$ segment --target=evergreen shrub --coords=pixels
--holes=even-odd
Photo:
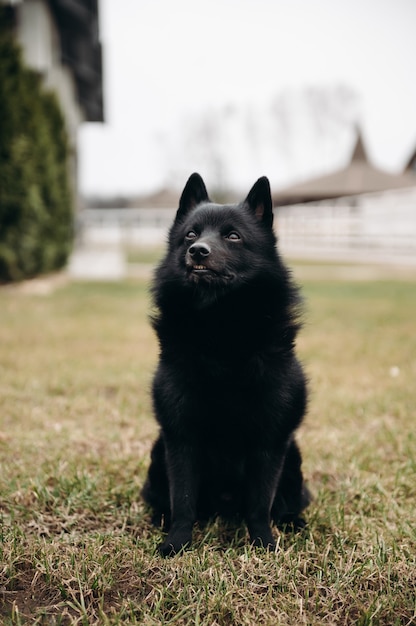
[[[19,280],[62,268],[65,264],[71,249],[73,234],[73,213],[68,164],[69,148],[64,119],[55,95],[43,88],[41,80],[37,73],[24,66],[19,48],[5,29],[0,29],[0,282],[7,282]]]

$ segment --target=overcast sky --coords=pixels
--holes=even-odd
[[[180,162],[183,155],[183,168],[200,169],[203,163],[191,163],[187,153],[192,136],[182,143],[187,119],[195,119],[199,113],[228,105],[234,107],[252,106],[259,112],[281,93],[298,92],[309,86],[324,88],[343,84],[358,94],[356,111],[371,159],[378,166],[394,172],[399,170],[416,146],[416,0],[100,0],[100,37],[103,44],[105,124],[84,124],[79,132],[81,192],[91,195],[145,193],[172,182],[172,172],[181,172]],[[257,171],[255,153],[248,163],[234,134],[224,147],[229,170],[234,161],[251,183],[258,175],[265,174],[281,186],[300,175],[295,163],[282,165],[271,149],[260,159],[262,171]],[[305,135],[305,152],[311,173],[316,171],[313,147]],[[345,158],[345,145],[340,145],[334,163]],[[304,161],[302,173],[307,175],[308,165]],[[180,179],[176,186],[181,187],[185,181]]]

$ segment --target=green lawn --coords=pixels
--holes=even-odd
[[[416,433],[416,281],[305,281],[303,286],[306,299],[305,325],[298,345],[310,379],[311,399],[307,420],[299,433],[305,472],[315,498],[307,513],[308,529],[301,535],[278,535],[278,550],[271,554],[249,547],[244,529],[225,528],[218,523],[196,531],[193,549],[181,556],[163,561],[154,551],[162,536],[151,527],[139,495],[156,429],[151,412],[149,388],[158,348],[146,318],[150,309],[146,283],[129,281],[113,284],[68,283],[49,295],[33,295],[13,289],[0,289],[0,624],[120,624],[283,625],[316,624],[405,625],[416,624]]]

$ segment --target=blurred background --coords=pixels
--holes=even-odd
[[[0,114],[0,281],[14,281],[67,267],[74,277],[117,278],[135,271],[162,246],[184,184],[193,171],[201,172],[213,200],[240,201],[260,175],[268,175],[272,186],[278,236],[285,255],[311,260],[370,263],[416,267],[416,37],[416,2],[407,0],[136,0],[1,0]]]

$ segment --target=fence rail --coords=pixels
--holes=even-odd
[[[344,258],[348,260],[362,260],[364,257],[369,260],[390,262],[392,261],[416,264],[416,188],[400,190],[340,199],[336,201],[325,201],[278,208],[276,212],[276,226],[282,250],[289,254],[313,258]]]
[[[354,260],[362,260],[416,264],[416,187],[381,193],[342,198],[335,201],[326,201],[275,208],[275,223],[281,249],[287,255],[311,258]],[[131,247],[149,245],[163,245],[176,210],[171,208],[162,209],[87,209],[80,213],[78,220],[79,240],[85,245],[119,245]]]
[[[120,245],[131,247],[146,245],[158,245],[164,243],[169,228],[177,210],[169,208],[143,208],[141,209],[85,209],[79,215],[77,221],[77,232],[79,242],[83,245]]]

